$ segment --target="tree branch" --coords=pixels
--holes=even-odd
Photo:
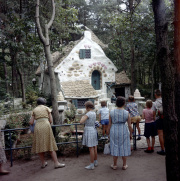
[[[46,40],[44,36],[43,35],[42,30],[39,19],[39,0],[37,0],[36,7],[36,18],[35,16],[36,21],[37,29],[40,39],[42,42],[43,43],[45,44]]]
[[[55,4],[54,0],[51,0],[53,10],[52,13],[51,19],[47,25],[48,29],[50,28],[54,20],[55,16]]]

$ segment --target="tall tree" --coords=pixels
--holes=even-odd
[[[166,158],[166,169],[167,179],[168,181],[173,180],[180,180],[179,167],[176,165],[179,165],[178,150],[178,131],[177,126],[178,120],[176,115],[175,106],[175,88],[174,71],[173,67],[172,62],[169,55],[168,38],[168,24],[166,18],[166,7],[164,1],[165,0],[153,0],[153,4],[152,2],[153,7],[155,23],[156,40],[157,48],[157,57],[158,63],[160,67],[161,72],[162,88],[163,112],[164,112],[164,134],[165,138]]]
[[[39,0],[37,0],[36,3],[36,21],[38,33],[40,39],[44,47],[44,50],[47,63],[49,75],[50,76],[51,94],[52,101],[53,115],[54,122],[55,124],[62,123],[62,119],[60,123],[60,119],[58,110],[57,95],[56,83],[54,71],[53,65],[51,52],[50,50],[50,46],[49,31],[50,27],[51,27],[55,17],[55,4],[54,0],[51,0],[52,6],[52,15],[50,21],[46,24],[44,26],[44,34],[46,35],[43,35],[42,27],[41,27],[39,15],[39,7],[40,5]]]
[[[178,153],[178,158],[180,159],[180,2],[179,0],[175,0],[174,3],[174,56],[175,72],[175,94],[176,100],[175,98],[176,104],[176,111],[178,119]],[[179,170],[177,170],[179,174],[180,172],[180,160],[178,166],[177,164]],[[180,180],[180,177],[178,174],[179,178]]]

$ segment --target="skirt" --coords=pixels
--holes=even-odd
[[[47,118],[41,118],[37,120],[36,121],[36,122],[34,130],[34,135],[33,139],[32,152],[34,153],[38,153],[50,151],[57,151],[58,149],[55,140],[52,130],[51,126]]]
[[[84,131],[82,143],[82,145],[86,145],[88,147],[93,147],[98,145],[97,131],[96,128],[92,127],[86,127],[85,125]]]
[[[3,148],[1,137],[1,129],[0,132],[0,164],[7,162],[6,161],[6,157],[5,152]]]

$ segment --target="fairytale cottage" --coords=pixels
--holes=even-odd
[[[62,49],[62,52],[55,52],[52,54],[53,58],[53,62],[55,74],[56,75],[57,87],[59,94],[58,96],[60,100],[59,101],[63,99],[69,102],[71,102],[80,110],[84,107],[84,103],[88,100],[94,101],[96,109],[99,109],[101,99],[108,101],[109,105],[111,104],[111,97],[114,91],[118,96],[121,95],[127,97],[130,93],[130,81],[124,72],[116,74],[117,70],[116,66],[113,63],[104,53],[103,49],[108,47],[102,43],[90,29],[84,31],[84,36],[79,40],[74,42],[70,42],[67,46]],[[50,93],[50,82],[46,65],[42,64],[36,71],[36,75],[38,75],[40,88],[44,90],[45,93]]]

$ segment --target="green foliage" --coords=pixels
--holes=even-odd
[[[23,113],[22,115],[21,113],[22,119],[23,117],[22,124],[23,128],[29,127],[29,123],[31,116],[31,114],[29,113]]]
[[[75,119],[76,110],[76,106],[75,108],[74,104],[71,104],[70,109],[65,111],[64,113],[66,118],[69,120],[67,121],[71,121]]]
[[[7,121],[6,128],[12,129],[17,128],[22,128],[23,123],[23,119],[22,115],[18,114],[12,114],[8,117]]]

